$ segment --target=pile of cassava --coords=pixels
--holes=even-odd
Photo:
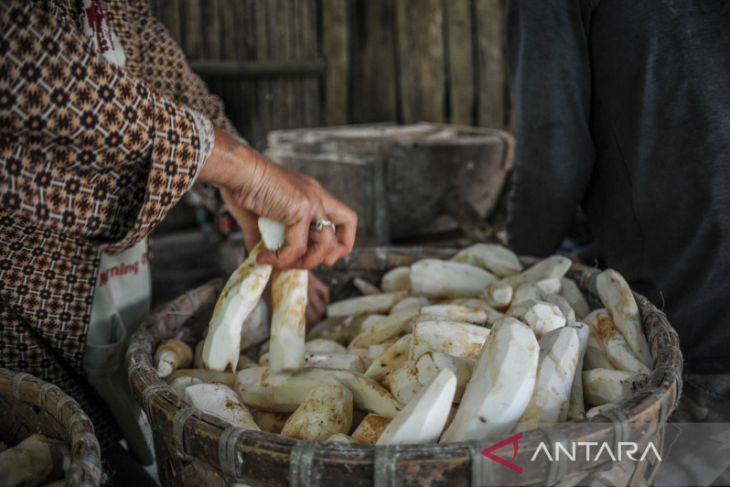
[[[270,266],[255,263],[262,246],[276,251],[283,243],[283,229],[278,223],[262,219],[259,224],[263,240],[229,279],[218,300],[205,339],[193,350],[179,339],[162,342],[155,355],[157,371],[189,405],[243,428],[268,431],[299,439],[377,444],[403,444],[463,441],[590,417],[606,407],[632,395],[645,381],[653,362],[641,325],[637,305],[626,281],[612,269],[599,274],[596,288],[605,308],[591,310],[575,282],[564,276],[572,263],[565,257],[553,256],[525,269],[511,251],[498,245],[476,244],[457,253],[450,261],[427,259],[387,271],[378,286],[357,278],[354,284],[364,295],[329,304],[327,319],[305,334],[305,310],[307,302],[307,270],[273,271]],[[261,297],[271,277],[271,320]],[[270,334],[263,346],[250,346]]]
[[[61,441],[49,438],[41,434],[36,433],[29,436],[15,446],[8,447],[0,441],[0,487],[33,487],[41,485],[48,487],[60,487],[65,485],[64,477],[70,463],[70,452],[68,447]]]

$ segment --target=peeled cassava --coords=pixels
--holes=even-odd
[[[320,379],[285,423],[281,431],[282,435],[305,440],[319,440],[323,441],[338,433],[344,434],[349,431],[352,423],[353,403],[352,393],[335,377],[330,374]]]
[[[241,266],[231,275],[217,301],[209,326],[201,358],[206,369],[221,371],[229,370],[235,372],[240,352],[241,332],[244,321],[257,305],[272,272],[272,267],[268,265],[259,265],[256,260],[262,244],[254,248]]]
[[[488,434],[501,434],[509,432],[519,420],[527,407],[534,391],[539,355],[539,345],[532,330],[526,325],[512,318],[505,317],[494,326],[485,344],[470,380],[467,385],[459,407],[453,420],[441,439],[443,443],[485,438]]]
[[[272,297],[273,309],[269,350],[269,359],[272,369],[277,372],[300,369],[304,366],[305,344],[305,322],[307,302],[308,271],[304,270],[294,269],[283,271],[277,271],[274,275],[272,285]]]
[[[561,414],[567,413],[571,390],[580,355],[580,343],[577,332],[573,327],[562,327],[546,334],[539,342],[540,348],[537,376],[534,391],[529,404],[515,430],[523,431],[556,423],[560,420]]]
[[[386,389],[376,382],[355,372],[325,369],[308,368],[295,373],[276,374],[269,367],[255,367],[240,371],[236,377],[236,390],[243,401],[248,405],[258,409],[279,412],[290,412],[295,410],[303,401],[307,394],[322,377],[332,375],[349,388],[353,395],[354,402],[360,409],[388,417],[393,417],[400,408],[398,403]]]
[[[158,374],[163,378],[167,377],[175,370],[179,368],[189,367],[193,359],[193,352],[190,346],[180,340],[174,339],[170,339],[164,341],[157,349],[155,355],[155,361]]]
[[[68,449],[63,442],[51,439],[41,434],[33,434],[14,447],[8,448],[0,453],[0,486],[34,486],[51,482],[63,477],[64,473],[63,467],[65,462],[70,456]]]
[[[357,427],[352,433],[352,437],[357,443],[373,445],[375,444],[391,420],[387,418],[380,416],[371,413],[365,416]]]
[[[452,259],[453,261],[469,264],[483,268],[497,276],[504,277],[521,272],[523,268],[517,256],[512,251],[501,245],[478,243],[459,251]]]
[[[411,267],[410,277],[411,289],[414,294],[437,298],[479,297],[487,285],[497,280],[494,275],[483,269],[468,264],[432,259],[425,259],[414,263]]]
[[[186,388],[184,394],[185,400],[198,410],[216,417],[231,424],[245,429],[256,430],[260,430],[247,407],[239,399],[235,391],[223,384],[202,384],[191,385]]]
[[[437,441],[447,421],[455,393],[457,380],[453,372],[448,369],[444,369],[410,401],[405,408],[394,417],[377,440],[377,445],[398,444],[409,444],[431,442]]]
[[[608,310],[614,323],[625,339],[632,351],[646,367],[652,367],[653,361],[641,324],[638,307],[632,292],[625,279],[616,271],[610,269],[601,273],[596,280],[596,287],[601,300]]]

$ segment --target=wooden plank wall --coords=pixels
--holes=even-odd
[[[257,147],[264,147],[266,134],[272,129],[389,121],[404,123],[431,121],[504,128],[510,124],[504,60],[504,0],[151,0],[155,12],[182,46],[192,64],[201,74],[214,92],[223,97],[229,115],[244,136]]]
[[[504,47],[504,0],[343,0],[350,5],[349,29],[350,53],[348,68],[350,85],[349,104],[345,107],[347,120],[354,123],[394,120],[403,123],[412,123],[425,120],[503,128],[509,124]]]
[[[271,129],[316,126],[322,124],[322,100],[320,74],[301,67],[302,61],[315,62],[322,60],[318,34],[319,16],[319,0],[151,0],[154,12],[182,47],[194,69],[200,73],[212,91],[224,99],[228,115],[244,137],[257,147],[265,146],[266,135]]]

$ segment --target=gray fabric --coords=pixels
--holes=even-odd
[[[144,465],[150,465],[154,460],[151,437],[147,419],[134,399],[130,388],[124,363],[124,353],[127,343],[127,330],[119,315],[112,317],[106,330],[110,336],[103,343],[99,340],[87,342],[84,358],[84,368],[89,382],[108,405],[112,414],[123,434],[131,451],[139,462]]]
[[[655,483],[656,487],[663,487],[693,485],[730,485],[730,374],[685,374],[683,381],[683,394],[666,430],[665,447],[666,452]]]
[[[520,253],[542,256],[554,252],[568,231],[579,204],[586,211],[606,265],[621,271],[635,288],[665,310],[679,334],[688,369],[694,371],[730,371],[730,125],[730,2],[709,0],[609,0],[509,0],[508,5],[508,43],[517,140],[515,173],[508,226],[511,245]]]

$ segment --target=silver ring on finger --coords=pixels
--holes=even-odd
[[[317,219],[311,224],[310,229],[317,232],[321,232],[324,228],[328,227],[332,227],[334,231],[335,227],[335,225],[331,220],[325,219]]]

